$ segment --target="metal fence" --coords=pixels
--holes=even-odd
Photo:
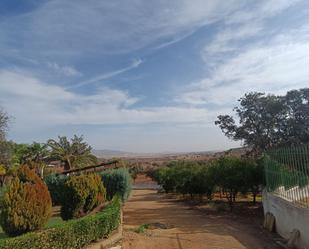
[[[265,156],[265,166],[266,188],[268,192],[271,192],[292,203],[309,209],[309,144],[305,144],[298,146],[281,148],[273,150],[268,151]]]

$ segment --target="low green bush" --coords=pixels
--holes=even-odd
[[[69,177],[65,182],[63,192],[65,196],[62,201],[61,212],[61,217],[65,220],[81,217],[83,216],[105,201],[106,191],[104,187],[100,176],[96,174],[84,174],[86,175],[73,176]]]
[[[61,174],[52,173],[52,174],[47,175],[44,179],[50,193],[52,199],[53,205],[60,205],[62,202],[65,196],[64,195],[64,190],[63,192],[65,182],[68,178],[69,177]]]
[[[79,219],[68,221],[43,231],[39,232],[32,232],[18,237],[0,240],[0,249],[74,249],[78,249],[83,248],[92,242],[108,236],[113,230],[117,228],[120,222],[120,217],[121,203],[120,198],[116,197],[112,201],[106,208],[96,214],[83,217]]]
[[[118,168],[120,169],[115,169],[104,171],[100,173],[102,178],[103,183],[107,191],[107,198],[108,200],[112,199],[115,194],[119,194],[120,195],[123,202],[125,202],[128,198],[132,189],[132,179],[129,172],[126,168]]]

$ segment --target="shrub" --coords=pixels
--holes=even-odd
[[[21,166],[18,170],[7,190],[4,195],[2,200],[1,225],[4,231],[10,236],[19,235],[31,231],[37,230],[43,227],[48,220],[51,214],[51,198],[46,185],[43,182],[35,173],[26,166]]]
[[[124,168],[118,168],[120,169],[115,169],[101,172],[101,176],[103,181],[103,183],[107,191],[107,199],[111,200],[116,193],[120,195],[123,202],[127,200],[129,196],[132,189],[132,179],[130,175],[128,170]]]
[[[210,200],[215,187],[215,183],[212,177],[211,173],[209,169],[209,165],[204,162],[194,161],[172,161],[165,167],[160,168],[154,172],[148,173],[152,178],[158,182],[166,192],[173,192],[180,193],[184,195],[189,193],[193,198],[193,195],[199,195],[201,198],[204,194]]]
[[[67,176],[54,173],[52,173],[45,177],[45,179],[44,179],[50,193],[52,199],[53,205],[60,205],[65,197],[63,191],[65,182],[68,178]]]
[[[108,236],[113,230],[117,228],[120,222],[120,217],[121,203],[119,198],[114,198],[111,204],[107,206],[104,210],[93,215],[91,215],[75,220],[71,220],[42,231],[40,232],[32,232],[18,237],[0,240],[0,249],[51,249],[78,249],[83,248],[90,244],[93,241],[101,239]]]
[[[100,176],[96,174],[86,174],[88,175],[72,176],[65,182],[64,187],[64,192],[65,198],[63,198],[61,210],[61,217],[66,220],[83,216],[96,207],[100,204],[104,202],[106,193],[106,191],[101,180]]]

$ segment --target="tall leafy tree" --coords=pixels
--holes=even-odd
[[[215,122],[221,129],[226,136],[234,140],[241,140],[255,152],[259,154],[269,148],[275,146],[285,144],[291,144],[304,143],[309,141],[309,87],[303,89],[290,91],[284,96],[267,95],[258,92],[248,93],[243,97],[239,99],[239,106],[234,108],[237,119],[236,121],[232,115],[220,115]]]
[[[83,141],[83,136],[79,137],[75,135],[70,141],[64,136],[59,136],[57,141],[52,139],[48,140],[47,144],[51,149],[51,158],[56,159],[54,160],[59,160],[64,163],[64,169],[67,170],[80,167],[86,166],[92,164],[97,163],[97,159],[91,152],[92,148],[87,143]]]

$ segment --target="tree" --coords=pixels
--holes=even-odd
[[[0,222],[3,229],[7,234],[13,236],[22,234],[31,231],[42,229],[51,215],[52,207],[51,198],[46,185],[44,183],[33,171],[26,166],[21,166],[17,171],[2,199],[1,207]]]
[[[18,165],[28,165],[31,169],[35,169],[39,175],[43,178],[44,172],[44,170],[48,162],[50,153],[48,149],[46,144],[36,143],[38,142],[34,142],[31,144],[14,144],[13,149],[14,147],[14,153],[12,159],[13,164]]]
[[[261,192],[262,186],[264,182],[263,159],[264,158],[259,158],[258,160],[254,160],[246,158],[242,160],[244,173],[244,180],[245,178],[244,185],[242,190],[244,193],[248,192],[248,191],[252,193],[253,199],[253,204],[256,204],[256,198],[257,194]]]
[[[239,99],[240,106],[233,108],[238,118],[237,123],[232,115],[220,115],[215,122],[221,129],[226,136],[234,140],[243,140],[245,145],[251,147],[256,154],[260,154],[264,151],[271,147],[284,144],[291,144],[304,143],[309,141],[309,87],[303,89],[290,91],[284,96],[267,95],[258,92],[248,93]]]
[[[13,160],[14,152],[14,144],[13,142],[2,140],[4,141],[0,141],[0,164],[1,164],[8,168],[9,167],[11,166]]]
[[[6,134],[8,127],[9,117],[7,113],[5,112],[0,108],[0,165],[1,169],[0,180],[0,186],[3,186],[7,169],[10,166],[12,157],[12,143],[6,141]]]
[[[211,175],[217,186],[221,188],[226,194],[226,197],[230,206],[231,210],[233,209],[233,204],[235,200],[237,193],[241,190],[243,190],[243,187],[247,185],[245,184],[246,180],[246,172],[244,169],[244,165],[241,159],[236,157],[223,157],[215,160],[209,169]]]
[[[5,139],[6,134],[8,127],[9,117],[7,113],[0,108],[0,141],[4,141]]]
[[[0,140],[0,166],[1,170],[0,177],[0,186],[3,186],[4,183],[10,168],[14,165],[14,143],[10,141]]]
[[[309,87],[304,89],[296,90],[289,91],[284,98],[285,104],[287,107],[287,113],[285,121],[282,126],[283,134],[283,139],[285,144],[296,144],[305,143],[309,141]]]
[[[48,140],[47,144],[51,149],[51,159],[59,160],[64,163],[64,169],[69,170],[73,168],[77,168],[97,163],[97,158],[93,155],[91,153],[92,148],[85,142],[83,142],[83,136],[77,137],[79,136],[74,135],[70,142],[65,136],[59,136],[59,141],[54,140],[52,139]]]

